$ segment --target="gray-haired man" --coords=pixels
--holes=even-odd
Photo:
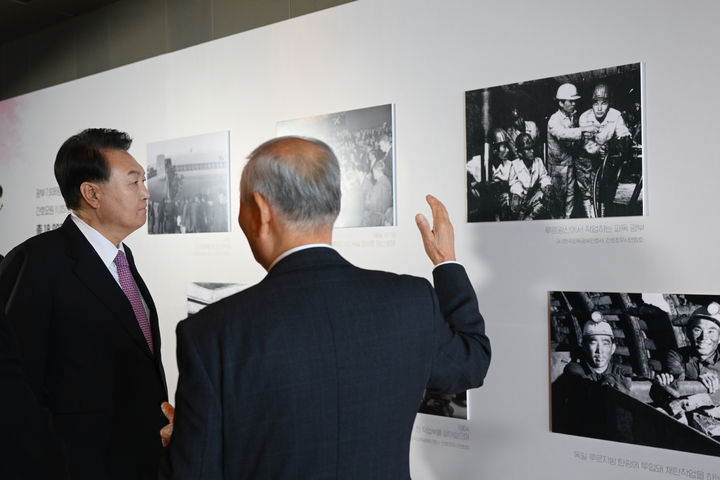
[[[179,378],[176,397],[177,407],[167,466],[162,473],[172,478],[302,478],[325,479],[409,478],[409,448],[412,425],[425,388],[453,393],[481,385],[490,361],[490,348],[473,289],[463,268],[455,261],[453,231],[443,204],[428,195],[434,218],[433,230],[423,216],[416,217],[427,253],[435,265],[435,289],[424,279],[356,268],[332,249],[332,227],[340,208],[340,174],[337,160],[329,147],[319,141],[285,136],[262,144],[251,154],[242,175],[239,222],[256,260],[269,272],[260,283],[212,305],[177,326]],[[380,430],[385,441],[376,442]]]

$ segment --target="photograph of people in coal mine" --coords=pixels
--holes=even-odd
[[[583,292],[549,292],[550,339],[551,431],[560,433],[712,455],[720,454],[720,295]]]
[[[642,67],[636,63],[475,90],[466,92],[466,128],[467,218],[469,222],[633,216],[643,215]]]

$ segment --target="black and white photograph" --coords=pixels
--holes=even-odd
[[[444,394],[425,390],[422,401],[418,411],[420,413],[431,415],[468,420],[467,392],[462,392],[454,394]]]
[[[642,92],[643,74],[642,64],[635,63],[474,90],[466,92],[467,222],[640,216],[644,215],[643,98]]]
[[[551,431],[559,433],[710,455],[720,454],[720,295],[587,292],[549,292],[551,411]]]
[[[194,315],[207,306],[220,300],[243,290],[249,286],[245,284],[209,282],[192,282],[188,285],[187,300],[187,306],[188,316]]]
[[[278,122],[277,129],[277,136],[297,135],[316,138],[328,144],[334,151],[340,164],[342,197],[341,210],[334,227],[360,227],[391,226],[396,224],[395,191],[394,104],[384,105]]]
[[[147,147],[148,156],[147,181],[150,197],[148,204],[148,234],[175,234],[221,232],[230,232],[229,179],[230,172],[229,151],[229,131],[211,133],[149,143]]]

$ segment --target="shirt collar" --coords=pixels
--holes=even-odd
[[[333,247],[327,244],[308,244],[295,247],[284,252],[277,257],[273,261],[268,269],[268,271],[272,269],[279,261],[290,255],[299,251],[311,248],[315,248],[320,247],[333,249]]]
[[[108,267],[113,263],[117,254],[118,250],[125,252],[121,241],[119,248],[106,238],[102,234],[82,220],[73,212],[71,212],[71,216],[72,220],[100,257],[103,263]]]
[[[558,109],[559,114],[567,119],[571,120],[577,115],[577,111],[571,115],[566,113],[564,110],[560,109]]]

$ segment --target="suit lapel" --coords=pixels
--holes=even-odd
[[[74,271],[78,278],[107,308],[112,317],[117,320],[132,339],[148,356],[153,357],[140,328],[130,303],[121,288],[101,260],[92,246],[74,224],[69,216],[61,228],[68,238],[69,254],[75,261]],[[157,323],[154,303],[150,309]],[[146,288],[143,283],[144,289],[143,294],[145,298],[150,298]],[[155,339],[155,331],[153,333]]]

